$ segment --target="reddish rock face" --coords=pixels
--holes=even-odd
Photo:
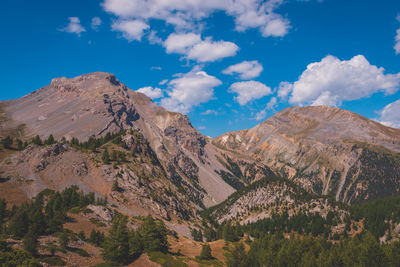
[[[95,151],[85,151],[62,143],[41,147],[30,145],[25,150],[8,155],[1,163],[0,171],[10,179],[13,185],[30,197],[47,187],[59,190],[74,184],[103,196],[111,196],[126,211],[136,215],[151,213],[167,219],[196,217],[196,211],[222,202],[237,189],[277,174],[294,181],[306,190],[322,195],[331,195],[342,201],[349,203],[391,195],[398,195],[400,191],[400,130],[389,128],[350,112],[335,108],[323,107],[287,108],[252,129],[227,133],[214,139],[203,136],[192,126],[187,116],[167,110],[153,103],[151,99],[142,94],[129,89],[110,73],[96,72],[73,78],[56,78],[47,86],[16,100],[0,102],[0,137],[13,134],[27,140],[36,135],[46,138],[51,134],[58,140],[77,138],[81,141],[127,130],[121,138],[122,148],[109,143]],[[101,153],[108,149],[115,149],[126,154],[128,160],[115,167],[102,162]],[[271,187],[266,190],[259,190],[255,195],[257,204],[267,199],[284,198],[287,191],[283,190],[281,196],[273,195],[280,191]],[[240,207],[252,203],[253,195],[241,200]],[[116,179],[120,190],[110,190]],[[235,208],[226,218],[230,218],[239,209]]]
[[[138,189],[139,185],[136,180],[142,172],[148,172],[156,179],[179,180],[176,185],[185,187],[187,196],[191,198],[180,197],[183,203],[196,206],[194,210],[204,206],[215,205],[223,200],[235,190],[222,180],[215,170],[226,169],[215,158],[216,152],[214,147],[208,144],[208,140],[192,126],[187,116],[177,113],[168,111],[152,102],[147,96],[129,89],[109,73],[97,72],[83,75],[73,78],[55,78],[49,85],[19,99],[0,103],[6,119],[0,122],[0,137],[8,135],[10,129],[23,128],[22,139],[29,139],[36,135],[46,138],[51,134],[59,141],[63,136],[67,140],[78,138],[81,142],[93,137],[97,138],[124,130],[134,130],[138,135],[125,134],[123,138],[127,148],[143,158],[157,158],[165,172],[164,174],[157,166],[129,166],[133,171],[121,176],[128,182],[122,184],[131,190],[138,190],[134,193],[126,190],[122,193],[137,202],[144,208],[155,207],[157,212],[168,218],[171,214],[188,215],[188,206],[183,207],[176,199],[163,200],[167,205],[156,204],[148,200],[150,196]],[[49,181],[42,181],[41,173],[65,178],[69,183],[59,181],[60,185],[98,179],[103,181],[95,185],[86,184],[85,189],[103,194],[108,191],[102,183],[111,179],[118,173],[105,174],[97,169],[102,166],[91,164],[94,155],[79,154],[73,161],[70,157],[71,153],[75,154],[79,151],[62,151],[55,146],[40,151],[36,149],[29,156],[35,159],[36,164],[32,172],[24,172],[24,175],[32,176],[32,187],[23,189],[32,196],[45,186],[54,187]],[[151,190],[162,187],[169,188],[164,182],[155,186]],[[60,166],[68,169],[68,175],[62,173]],[[13,175],[17,175],[19,171],[16,166]],[[53,155],[57,150],[61,153]]]
[[[350,203],[367,199],[381,197],[386,194],[397,195],[400,190],[400,130],[384,126],[352,112],[336,108],[321,106],[313,107],[295,107],[286,109],[251,129],[235,132],[229,132],[213,140],[213,144],[225,150],[243,154],[246,157],[261,160],[274,171],[297,182],[310,191],[320,194],[328,194],[334,196],[339,200]]]

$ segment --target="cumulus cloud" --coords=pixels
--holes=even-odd
[[[329,55],[324,58],[319,62],[309,64],[298,80],[292,84],[292,88],[289,84],[283,84],[282,89],[278,91],[278,95],[285,96],[290,90],[291,92],[289,103],[297,105],[324,105],[337,106],[341,105],[342,101],[349,101],[359,99],[370,96],[377,92],[383,92],[386,94],[393,94],[399,89],[400,81],[400,73],[396,74],[384,74],[384,68],[371,65],[364,56],[358,55],[349,60],[340,60],[336,57]]]
[[[178,33],[173,33],[168,36],[168,38],[164,41],[163,45],[166,49],[167,54],[168,53],[172,53],[185,54],[195,45],[201,42],[201,37],[199,34],[191,33],[184,33],[176,34]]]
[[[142,21],[138,20],[123,20],[119,21],[115,21],[112,25],[112,30],[122,32],[122,36],[128,40],[129,41],[141,41],[143,34],[144,36],[144,31],[149,28],[149,25]]]
[[[97,31],[99,27],[102,23],[101,19],[98,17],[93,17],[91,21],[91,27],[92,29]]]
[[[293,84],[283,81],[285,82],[280,82],[278,89],[278,90],[277,94],[279,99],[283,101],[286,101],[290,93],[292,92],[293,88]]]
[[[202,41],[201,35],[193,33],[171,33],[168,37],[163,43],[167,53],[176,53],[184,55],[187,59],[191,59],[200,62],[211,62],[227,57],[234,56],[239,49],[237,45],[231,42],[221,41],[212,41],[210,37]]]
[[[215,77],[210,75],[198,68],[195,68],[188,73],[177,75],[179,76],[168,83],[168,97],[162,99],[160,104],[169,110],[183,113],[187,113],[191,111],[192,107],[210,101],[214,96],[214,88],[222,84],[220,80]]]
[[[162,40],[158,35],[157,37],[157,31],[153,30],[151,30],[147,37],[150,44],[157,44],[161,45],[163,41]]]
[[[229,92],[232,93],[236,93],[239,95],[234,97],[234,98],[240,105],[244,105],[251,101],[261,98],[267,95],[271,94],[271,88],[260,82],[256,81],[243,81],[241,82],[237,82],[232,84],[229,88]]]
[[[80,37],[82,32],[84,32],[86,31],[84,27],[81,25],[80,20],[78,17],[69,17],[68,20],[69,20],[69,24],[65,27],[61,29],[60,30],[60,31],[64,31],[69,33],[73,33],[79,36]]]
[[[172,25],[178,30],[194,30],[202,27],[202,20],[210,16],[216,12],[221,11],[228,15],[233,17],[235,22],[235,30],[242,31],[252,28],[258,28],[264,37],[273,36],[277,37],[286,35],[290,27],[290,21],[274,11],[283,4],[284,0],[193,0],[189,1],[185,0],[104,0],[102,4],[104,10],[124,19],[137,19],[146,21],[151,19],[164,21],[168,24]]]
[[[162,90],[159,88],[154,88],[150,86],[146,86],[148,87],[143,87],[138,89],[137,91],[144,94],[152,99],[157,99],[162,97],[163,95]]]
[[[263,69],[262,65],[256,60],[252,61],[244,61],[240,63],[233,65],[230,66],[226,69],[222,71],[222,73],[230,75],[238,74],[240,79],[245,80],[251,79],[255,78],[259,76]]]
[[[274,109],[277,104],[277,98],[273,96],[267,104],[265,108],[257,113],[256,114],[254,118],[254,119],[258,121],[261,120],[265,119],[268,110],[274,110]]]
[[[194,46],[188,51],[187,58],[195,60],[199,62],[212,62],[226,57],[230,57],[235,55],[239,48],[237,45],[231,42],[223,41],[217,41],[215,42],[209,39],[199,43]]]
[[[281,37],[285,36],[288,32],[290,27],[289,25],[289,21],[287,19],[283,19],[279,16],[277,16],[277,17],[270,20],[262,29],[262,35],[265,37],[271,36],[276,37]]]
[[[389,104],[383,108],[384,109],[380,111],[380,117],[379,122],[383,124],[391,127],[400,128],[400,99],[390,104]]]
[[[400,99],[390,104],[389,104],[382,109],[379,113],[380,113],[380,118],[377,120],[381,123],[387,126],[393,127],[396,128],[400,128]]]

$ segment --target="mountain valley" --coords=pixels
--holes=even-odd
[[[111,73],[95,72],[72,78],[54,78],[50,84],[19,99],[0,102],[0,199],[6,200],[2,211],[0,204],[0,232],[6,236],[7,245],[28,235],[28,230],[19,236],[11,230],[17,214],[26,212],[32,224],[34,216],[25,207],[39,205],[47,229],[41,229],[39,246],[44,248],[46,242],[55,242],[65,229],[69,231],[71,246],[77,249],[90,248],[98,260],[84,265],[89,266],[102,262],[101,252],[105,261],[129,265],[138,261],[157,262],[163,266],[245,266],[231,264],[239,252],[250,255],[257,251],[252,242],[260,248],[263,235],[282,236],[289,240],[323,238],[325,243],[315,257],[324,257],[331,245],[340,251],[350,244],[340,247],[339,240],[360,240],[361,244],[368,241],[374,246],[382,246],[386,255],[399,249],[400,227],[399,207],[400,187],[400,130],[388,127],[349,111],[325,106],[291,107],[283,110],[251,129],[227,133],[215,138],[204,136],[195,129],[186,115],[168,111],[143,94],[129,89]],[[107,240],[119,229],[129,233],[131,262],[117,260],[107,254]],[[153,226],[174,248],[153,249],[146,247],[146,236]],[[184,246],[183,242],[191,242],[197,254],[209,243],[218,257],[198,259]],[[53,227],[52,199],[57,199],[60,195],[63,218]],[[103,233],[104,245],[78,236],[81,230],[88,237],[91,233],[90,227]],[[57,251],[57,255],[67,263],[74,253]],[[381,208],[379,219],[374,218],[375,207]],[[131,246],[135,243],[143,245],[139,249]],[[166,265],[165,261],[174,261],[176,265]],[[21,248],[21,241],[16,241],[17,249]],[[390,256],[385,256],[389,261],[397,262]],[[228,242],[223,247],[221,238]]]

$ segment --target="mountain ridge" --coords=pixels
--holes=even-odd
[[[281,176],[317,196],[327,195],[345,203],[351,204],[385,196],[400,195],[400,155],[400,130],[384,126],[352,112],[330,107],[289,107],[250,129],[227,133],[215,138],[206,137],[195,129],[186,115],[168,111],[152,102],[150,98],[125,86],[112,73],[96,72],[72,78],[54,78],[50,84],[19,99],[1,102],[0,135],[3,139],[8,135],[27,141],[37,135],[46,139],[51,133],[59,143],[48,146],[30,144],[22,151],[10,150],[0,158],[2,174],[11,178],[0,186],[11,185],[30,197],[47,187],[59,190],[74,183],[88,191],[92,190],[103,196],[110,196],[124,211],[147,212],[167,220],[196,218],[198,211],[223,202],[237,190],[273,175]],[[107,152],[125,155],[121,160],[114,160],[110,163],[103,162],[99,153]],[[262,190],[255,195],[272,193],[270,188]],[[113,183],[118,183],[121,191],[111,190]],[[243,198],[240,206],[245,205],[248,198]],[[111,134],[118,136],[105,140]],[[265,195],[258,199],[270,199]]]
[[[352,112],[330,107],[319,106],[315,107],[293,107],[285,109],[270,118],[250,129],[234,132],[229,132],[213,139],[213,144],[225,151],[236,154],[240,153],[255,160],[263,162],[274,171],[290,179],[294,179],[305,186],[309,191],[320,194],[330,194],[335,196],[337,200],[352,202],[355,196],[350,191],[368,181],[355,181],[360,176],[356,173],[366,167],[358,168],[365,151],[371,151],[376,155],[385,155],[396,158],[400,149],[400,130],[384,126]],[[399,188],[398,179],[399,171],[395,163],[385,175],[379,174],[379,179],[384,179],[388,172],[393,176],[389,179],[396,188],[393,193],[398,192]],[[379,170],[375,170],[374,175],[378,174]]]

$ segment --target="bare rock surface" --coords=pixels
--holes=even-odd
[[[203,193],[206,206],[214,205],[222,201],[234,190],[213,171],[207,172],[199,171],[210,166],[206,150],[207,138],[200,134],[191,124],[187,116],[177,113],[168,111],[152,102],[147,96],[129,89],[112,74],[101,72],[95,72],[72,78],[54,78],[50,84],[19,99],[0,103],[6,118],[0,122],[0,136],[6,134],[8,129],[21,128],[26,139],[30,138],[36,135],[46,138],[51,133],[57,139],[64,137],[68,140],[72,138],[77,138],[81,141],[86,141],[90,137],[98,137],[128,129],[137,129],[146,140],[161,162],[172,162],[181,170],[177,172],[188,184],[193,180],[197,183],[207,183],[207,187],[212,189]],[[63,147],[53,147],[51,151],[44,151],[37,156],[38,160],[35,170],[37,172],[43,171],[48,165],[48,158],[55,157],[54,153],[62,152]],[[90,171],[86,160],[82,158],[82,161],[74,162],[71,168],[76,176],[82,177],[87,176]],[[124,141],[129,149],[139,141],[136,136],[126,135]]]
[[[213,144],[230,154],[232,158],[236,158],[238,153],[245,157],[261,161],[274,171],[301,184],[310,191],[320,194],[329,194],[342,201],[349,203],[391,195],[398,195],[400,191],[400,130],[384,126],[376,122],[349,111],[323,106],[316,106],[312,107],[299,107],[287,108],[251,129],[227,133],[213,140]]]

